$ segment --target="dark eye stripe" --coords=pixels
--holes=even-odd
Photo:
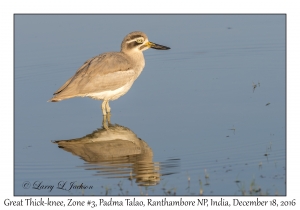
[[[141,50],[147,47],[146,45],[143,45],[138,48]]]
[[[141,44],[138,43],[136,42],[131,42],[127,44],[127,48],[131,49]]]

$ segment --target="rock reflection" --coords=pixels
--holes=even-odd
[[[140,186],[156,185],[160,182],[161,176],[177,173],[173,171],[178,167],[179,159],[172,159],[162,162],[153,162],[153,152],[146,142],[136,136],[136,134],[128,128],[117,124],[110,124],[110,121],[107,125],[103,124],[103,127],[98,129],[92,133],[80,138],[75,139],[54,141],[58,146],[66,151],[70,152],[74,155],[78,156],[88,163],[83,166],[87,170],[93,170],[97,171],[95,175],[104,176],[110,178],[126,178],[130,180],[135,180]]]

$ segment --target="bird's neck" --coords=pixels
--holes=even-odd
[[[142,71],[145,65],[145,61],[143,53],[140,51],[130,51],[130,53],[123,52],[131,59],[133,65],[134,65],[135,70],[136,68],[136,73],[137,73],[136,77],[138,77]]]

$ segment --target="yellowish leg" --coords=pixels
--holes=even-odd
[[[103,115],[103,119],[102,124],[105,129],[108,130],[107,116],[108,115]]]
[[[103,129],[104,127],[107,131],[108,130],[110,125],[111,125],[110,121],[111,113],[109,112],[107,113],[105,114],[107,115],[103,115],[103,119],[102,121]]]
[[[107,101],[106,105],[106,109],[107,113],[110,113],[111,109],[109,105],[109,101]]]
[[[104,116],[106,115],[106,105],[107,101],[104,100],[101,106],[102,107],[102,111]]]
[[[106,114],[108,124],[110,124],[110,119],[111,113],[109,112],[108,111],[107,116]]]
[[[106,116],[107,118],[107,122],[109,127],[111,124],[110,122],[111,114],[110,112],[106,114],[108,115]]]

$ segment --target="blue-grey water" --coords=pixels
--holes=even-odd
[[[286,15],[14,15],[14,195],[200,195],[286,195]],[[127,94],[112,102],[111,127],[108,132],[102,126],[102,112],[100,106],[102,102],[86,98],[75,98],[56,103],[47,102],[55,91],[89,58],[107,51],[119,51],[121,42],[126,34],[138,30],[145,32],[148,36],[150,41],[170,47],[169,51],[159,51],[151,49],[144,52],[146,63],[144,70]],[[119,139],[102,142],[96,138]],[[75,189],[77,185],[85,186],[85,189]]]

